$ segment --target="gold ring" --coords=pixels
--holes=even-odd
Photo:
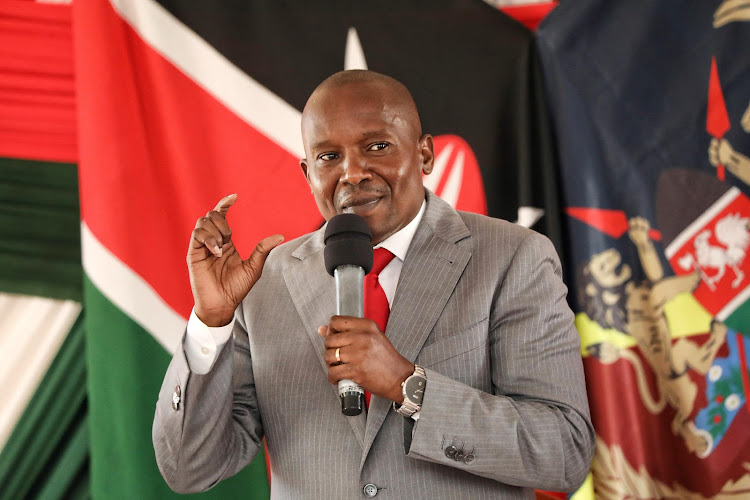
[[[335,356],[337,363],[341,364],[340,351],[340,347],[338,347],[335,352]]]

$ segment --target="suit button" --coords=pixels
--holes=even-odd
[[[451,459],[455,459],[456,454],[458,450],[457,446],[451,445],[445,449],[445,456]]]
[[[454,459],[461,462],[464,460],[465,453],[461,450],[460,450],[456,452]]]
[[[378,491],[378,490],[377,486],[371,483],[369,483],[364,486],[363,491],[364,495],[369,498],[375,497],[377,495]]]
[[[470,465],[474,462],[476,458],[475,457],[473,454],[469,453],[470,454],[466,454],[463,460],[466,465]]]
[[[171,405],[174,411],[180,410],[179,409],[179,404],[181,400],[181,390],[179,386],[176,386],[172,398],[172,405]]]

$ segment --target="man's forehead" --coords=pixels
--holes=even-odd
[[[303,131],[323,128],[340,125],[342,121],[369,129],[394,125],[398,122],[409,122],[410,113],[407,106],[376,93],[337,93],[333,91],[309,101],[302,115],[302,123]]]
[[[396,95],[388,88],[373,82],[352,82],[320,87],[311,95],[303,112],[303,117],[312,112],[318,114],[322,112],[328,112],[339,107],[345,103],[349,106],[365,106],[390,107],[402,105]]]
[[[367,88],[363,85],[351,85],[336,88],[330,87],[321,92],[316,92],[308,101],[302,114],[302,128],[323,121],[345,117],[350,120],[365,121],[372,120],[376,117],[391,121],[401,121],[405,123],[415,125],[421,129],[418,115],[412,101],[401,99],[398,95],[381,88]]]

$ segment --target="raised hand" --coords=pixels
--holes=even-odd
[[[219,201],[215,208],[197,221],[191,237],[187,258],[191,286],[195,304],[195,313],[202,322],[211,327],[227,325],[231,320],[235,310],[260,277],[267,257],[271,250],[280,244],[284,239],[282,235],[274,235],[261,240],[257,245],[248,259],[243,261],[232,241],[232,233],[225,217],[229,209],[237,200],[237,194],[231,194]]]

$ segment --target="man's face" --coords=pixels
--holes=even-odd
[[[321,213],[326,220],[340,213],[355,213],[366,219],[373,236],[373,244],[379,243],[409,223],[418,212],[424,198],[422,171],[426,174],[432,170],[433,155],[432,138],[428,135],[419,137],[419,128],[413,108],[399,101],[386,86],[359,82],[324,90],[309,103],[303,116],[302,131],[306,156],[301,165]]]

